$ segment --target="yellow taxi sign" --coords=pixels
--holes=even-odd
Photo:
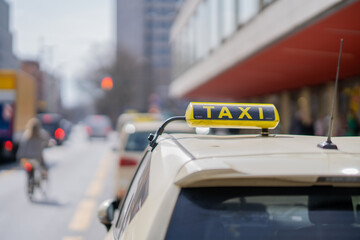
[[[199,102],[190,102],[186,111],[186,121],[189,126],[194,127],[203,127],[226,128],[261,128],[272,129],[276,127],[280,121],[278,112],[276,108],[273,104],[263,104],[241,103],[221,103]]]

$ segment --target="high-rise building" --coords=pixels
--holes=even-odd
[[[19,63],[17,59],[13,53],[12,40],[13,42],[11,31],[10,33],[9,26],[9,7],[8,3],[3,0],[0,0],[0,68],[15,69],[19,68]]]
[[[116,29],[116,37],[117,47],[126,51],[133,56],[138,59],[144,59],[144,0],[135,0],[131,1],[125,0],[117,0],[117,6]]]
[[[167,97],[167,90],[170,83],[171,69],[171,56],[169,40],[170,29],[176,14],[177,9],[180,2],[179,0],[117,0],[117,47],[133,55],[139,61],[143,61],[148,67],[150,76],[146,80],[151,82],[143,85],[152,88],[147,90],[148,95],[143,97],[149,98],[149,94],[154,93],[163,99]]]

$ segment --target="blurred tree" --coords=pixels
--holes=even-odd
[[[120,49],[113,60],[105,64],[97,56],[97,66],[87,73],[86,80],[81,82],[82,88],[89,92],[93,98],[95,110],[96,113],[108,115],[112,120],[114,124],[119,115],[126,110],[131,109],[138,111],[147,111],[148,102],[147,101],[151,92],[151,88],[149,78],[149,70],[145,61],[136,59],[125,51]],[[105,90],[101,88],[101,81],[106,77],[111,77],[113,81],[113,86],[111,89]]]
[[[65,119],[69,120],[73,123],[77,123],[83,120],[85,116],[86,116],[93,113],[93,106],[92,106],[87,103],[79,103],[78,105],[66,107],[67,108],[63,109],[62,114]]]

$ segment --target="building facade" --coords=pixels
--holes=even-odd
[[[149,81],[145,86],[151,86],[147,89],[147,94],[143,94],[146,100],[159,98],[166,99],[168,95],[168,87],[170,83],[171,75],[171,54],[169,40],[169,36],[171,27],[176,14],[176,10],[180,4],[180,0],[117,0],[117,47],[128,52],[135,57],[138,61],[142,61],[148,68],[148,78],[144,78],[144,81]],[[155,97],[149,97],[154,94],[158,95]]]
[[[116,16],[116,41],[117,47],[121,49],[125,49],[128,53],[132,55],[138,59],[144,59],[144,10],[144,1],[142,0],[126,1],[128,0],[117,0],[116,3],[117,3],[116,8],[117,9]]]
[[[354,113],[359,118],[359,112],[360,58],[360,1],[348,0],[321,0],[317,1],[307,0],[256,0],[252,1],[242,0],[186,0],[180,9],[171,31],[171,40],[173,59],[172,83],[170,90],[171,96],[193,100],[246,101],[250,102],[265,101],[274,103],[280,111],[282,121],[279,132],[286,132],[325,135],[328,114],[330,107],[339,54],[340,39],[344,38],[344,44],[340,74],[340,84],[337,108],[337,135],[345,135],[349,129],[348,116]]]
[[[12,41],[13,43],[12,35],[9,29],[9,7],[8,3],[3,0],[0,0],[0,68],[7,69],[15,69],[19,68],[19,63],[16,57],[13,53],[13,48]]]
[[[32,76],[36,81],[37,95],[37,112],[40,113],[52,112],[53,113],[61,113],[62,109],[61,99],[60,92],[60,79],[53,75],[47,72],[41,70],[39,61],[29,60],[22,60],[21,63],[21,70],[27,73]]]

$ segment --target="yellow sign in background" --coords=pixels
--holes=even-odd
[[[10,72],[4,71],[0,73],[0,89],[15,89],[15,74],[12,72]]]

